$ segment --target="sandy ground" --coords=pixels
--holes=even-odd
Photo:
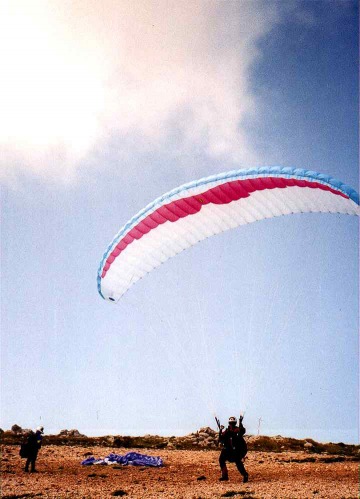
[[[290,499],[304,498],[351,499],[358,499],[359,481],[358,463],[353,461],[323,463],[324,455],[310,455],[316,458],[316,462],[295,462],[309,458],[309,454],[294,452],[274,453],[250,452],[245,462],[249,475],[249,482],[245,485],[233,464],[229,465],[229,482],[219,482],[218,451],[141,450],[142,453],[162,457],[166,466],[159,468],[151,468],[122,466],[81,466],[80,462],[84,459],[86,453],[93,451],[95,457],[104,457],[111,452],[124,454],[132,450],[139,453],[139,449],[115,449],[104,447],[89,448],[85,447],[46,446],[41,449],[37,463],[38,473],[27,473],[23,471],[25,461],[18,456],[19,447],[5,445],[3,449],[1,495],[2,499],[29,497],[54,498],[108,498],[116,495],[131,499],[150,498],[206,499],[225,497],[263,499],[267,498]]]

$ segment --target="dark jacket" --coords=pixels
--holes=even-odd
[[[28,437],[27,442],[27,447],[28,455],[29,457],[37,455],[38,451],[41,447],[42,441],[42,435],[40,431],[36,431],[36,433],[32,432],[30,434]]]
[[[247,445],[243,436],[246,432],[246,430],[240,421],[239,426],[235,426],[229,425],[225,430],[220,432],[219,439],[227,453],[242,457],[246,456],[247,450]]]

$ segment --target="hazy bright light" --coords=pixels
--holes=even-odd
[[[2,151],[0,163],[2,178],[9,178],[24,170],[65,180],[73,177],[79,162],[111,138],[133,135],[156,147],[161,147],[163,141],[175,129],[185,149],[196,145],[209,155],[226,155],[237,161],[252,161],[257,157],[249,144],[243,126],[243,120],[255,109],[253,96],[249,87],[249,71],[258,56],[256,41],[268,31],[274,21],[274,14],[258,2],[224,2],[205,0],[190,3],[158,1],[107,1],[100,3],[60,0],[4,0],[0,7],[0,62],[2,70],[0,97],[0,146]]]

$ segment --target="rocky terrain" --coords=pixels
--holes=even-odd
[[[321,444],[309,439],[299,440],[282,437],[247,436],[249,452],[245,462],[250,478],[248,483],[244,484],[234,465],[229,465],[230,482],[219,482],[217,433],[208,427],[183,437],[161,437],[148,435],[141,437],[111,436],[92,438],[82,435],[76,430],[64,430],[58,435],[46,436],[37,461],[38,474],[24,473],[24,460],[19,457],[19,443],[24,432],[21,428],[16,431],[2,432],[2,474],[1,495],[3,499],[32,497],[49,498],[109,498],[115,496],[122,496],[135,499],[144,498],[208,499],[226,497],[262,499],[272,498],[283,499],[311,498],[352,499],[358,498],[358,468],[359,446],[341,444]],[[160,468],[137,467],[116,465],[108,466],[81,466],[81,461],[89,456],[104,457],[110,453],[125,454],[131,450],[154,456],[161,456],[165,465]]]

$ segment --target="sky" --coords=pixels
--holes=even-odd
[[[215,427],[214,414],[226,423],[228,416],[244,414],[247,433],[358,443],[359,371],[358,359],[359,237],[357,217],[325,214],[300,214],[250,224],[209,239],[178,255],[134,285],[116,305],[105,302],[97,292],[97,270],[107,246],[125,222],[155,198],[183,183],[221,172],[256,166],[292,166],[329,174],[358,190],[358,5],[356,1],[230,1],[200,0],[183,3],[172,1],[78,1],[4,0],[0,6],[0,60],[2,71],[0,102],[1,259],[1,427],[6,430],[16,423],[27,429],[43,423],[46,434],[74,428],[89,435],[116,434],[184,435],[205,426]]]

